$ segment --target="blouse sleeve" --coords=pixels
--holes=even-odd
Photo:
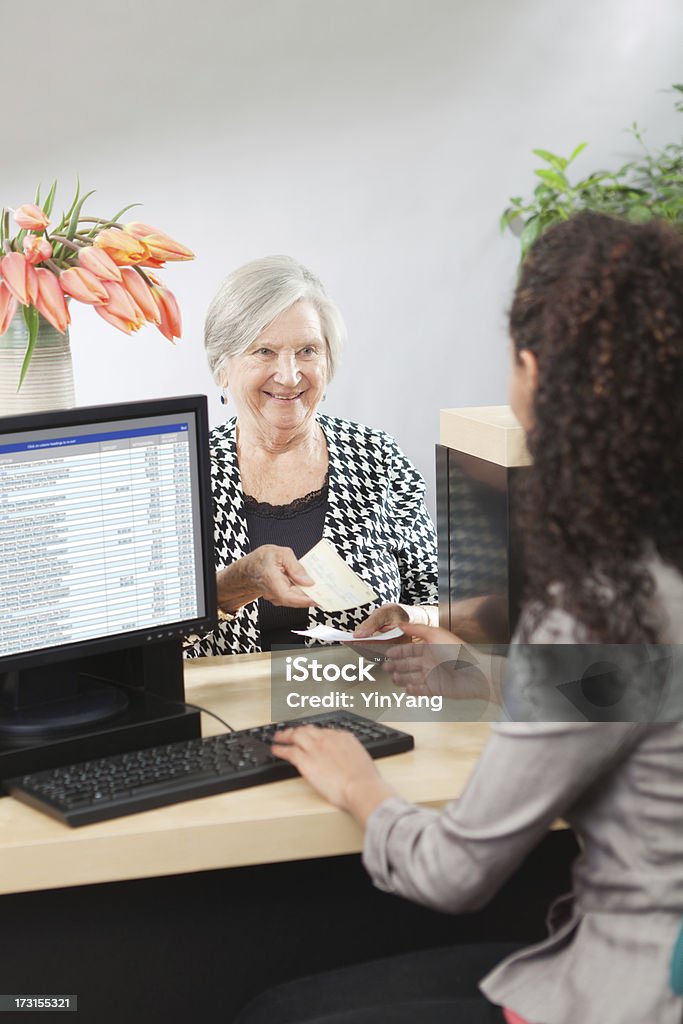
[[[588,787],[623,757],[643,726],[631,723],[515,723],[494,724],[492,737],[475,768],[461,799],[448,805],[442,812],[420,808],[398,798],[388,799],[375,810],[367,823],[363,860],[377,887],[443,911],[458,912],[476,909],[488,901],[560,815],[567,812]]]
[[[412,605],[436,604],[438,599],[437,539],[435,529],[425,503],[425,482],[421,475],[392,439],[390,448],[389,469],[389,512],[397,538],[397,558],[401,579],[401,602]]]

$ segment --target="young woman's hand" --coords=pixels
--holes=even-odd
[[[346,731],[308,725],[279,731],[274,736],[272,749],[274,754],[294,765],[300,773],[320,794],[334,805],[351,813],[363,826],[374,809],[386,799],[394,795],[393,789],[383,780],[368,753],[355,737]]]
[[[500,704],[498,688],[485,670],[487,666],[464,646],[461,638],[444,629],[412,624],[401,625],[404,633],[416,642],[409,645],[398,644],[387,649],[384,666],[391,676],[394,684],[412,695],[440,695],[449,699],[493,701]]]

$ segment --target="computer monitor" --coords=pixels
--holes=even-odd
[[[182,636],[209,631],[215,625],[216,603],[206,397],[189,396],[136,403],[83,408],[0,419],[0,778],[48,765],[198,734],[197,718],[183,706]]]

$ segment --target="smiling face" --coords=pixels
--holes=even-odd
[[[233,397],[240,426],[254,429],[269,439],[278,440],[287,435],[299,434],[312,425],[316,410],[323,396],[327,378],[327,350],[318,313],[309,301],[300,300],[272,321],[245,352],[228,360],[223,378]]]

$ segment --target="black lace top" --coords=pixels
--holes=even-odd
[[[259,502],[251,496],[244,494],[244,508],[249,538],[249,547],[252,551],[265,544],[273,544],[291,548],[298,559],[321,539],[328,502],[328,483],[327,476],[323,487],[285,505],[272,505],[266,502]],[[264,599],[259,599],[258,606],[262,650],[270,650],[272,645],[303,646],[305,638],[291,634],[293,629],[305,629],[308,625],[308,608],[279,607]]]

